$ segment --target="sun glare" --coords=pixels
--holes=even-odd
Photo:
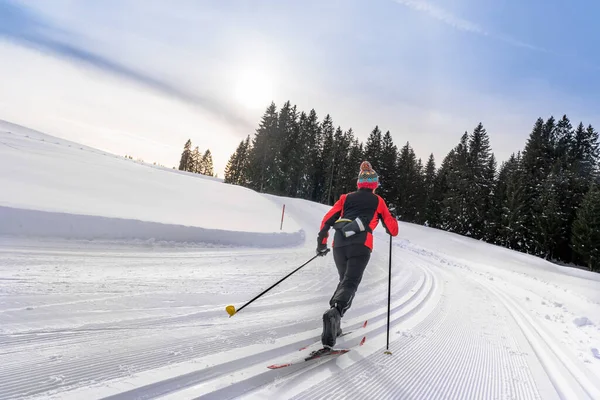
[[[236,76],[234,88],[234,96],[237,102],[248,109],[262,109],[267,107],[273,99],[273,92],[272,81],[263,70],[251,69],[246,69],[240,71]]]

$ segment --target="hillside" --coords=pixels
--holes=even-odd
[[[280,232],[281,210],[267,199],[252,191],[226,185],[214,178],[148,165],[103,152],[4,122],[0,122],[0,166],[3,172],[0,178],[0,234],[11,234],[88,239],[145,239],[202,242],[215,244],[254,245],[269,243],[276,245],[287,245],[300,243],[303,237],[298,224],[289,216]]]

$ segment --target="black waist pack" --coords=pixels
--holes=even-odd
[[[369,227],[362,221],[360,217],[358,217],[353,220],[342,218],[337,220],[333,226],[333,228],[342,233],[346,238],[365,231],[371,231]]]

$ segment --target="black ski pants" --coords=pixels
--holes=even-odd
[[[339,310],[342,316],[351,307],[353,299],[360,283],[365,269],[370,259],[371,251],[369,248],[361,244],[355,244],[346,246],[338,247],[333,247],[333,256],[339,275],[339,282],[335,291],[330,301],[330,306],[333,307],[337,304]]]

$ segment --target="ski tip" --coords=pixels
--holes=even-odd
[[[366,340],[366,336],[364,336],[361,341],[359,345],[361,346],[364,345],[364,344]]]
[[[277,369],[287,367],[291,365],[291,364],[287,363],[289,364],[275,364],[267,366],[268,369]]]
[[[362,327],[365,328],[367,325],[368,320],[364,320],[366,321],[364,322]]]
[[[275,364],[267,366],[268,369],[277,369],[308,362],[315,360],[320,360],[342,355],[350,352],[353,348],[343,348],[339,349],[334,349],[329,352],[322,354],[311,356],[306,357],[302,359],[298,359],[294,361],[281,364]],[[364,343],[365,338],[363,338],[361,344]]]

